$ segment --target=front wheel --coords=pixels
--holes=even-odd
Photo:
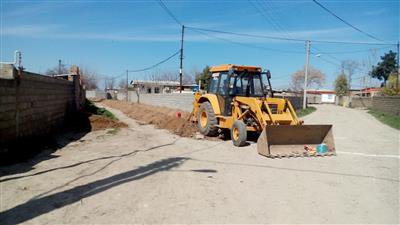
[[[240,147],[245,145],[246,144],[247,136],[247,131],[246,126],[243,121],[239,120],[236,120],[233,124],[232,128],[231,129],[231,137],[234,145]]]
[[[210,103],[209,102],[205,102],[200,105],[198,114],[197,116],[198,128],[201,134],[208,136],[216,136],[218,133],[218,129],[217,124],[218,126],[218,121],[215,115],[212,107]]]

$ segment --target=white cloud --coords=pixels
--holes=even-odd
[[[172,27],[159,25],[163,29],[154,29],[154,27],[140,29],[138,27],[134,32],[125,30],[123,31],[118,30],[114,31],[110,30],[106,32],[99,31],[91,32],[80,32],[74,31],[62,25],[56,24],[33,24],[31,25],[12,26],[4,27],[1,31],[2,36],[35,38],[52,39],[90,40],[118,41],[145,42],[174,42],[179,41],[180,35],[177,31],[176,27]],[[301,30],[289,31],[291,38],[304,39],[337,40],[346,39],[351,40],[352,31],[345,27],[314,30]],[[207,32],[207,36],[188,29],[184,38],[188,41],[197,41],[199,42],[222,41],[217,39],[228,39],[232,41],[247,43],[258,43],[279,42],[281,41],[271,39],[246,37],[226,34]],[[282,37],[282,32],[248,29],[240,29],[237,33],[242,33],[267,36]],[[197,24],[196,27],[203,27],[206,25]]]
[[[46,24],[42,25],[36,24],[37,25],[32,25],[12,26],[6,27],[1,30],[1,35],[12,36],[27,36],[27,37],[31,36],[44,34],[53,32],[62,27],[61,25],[50,24]]]
[[[382,9],[379,9],[371,11],[367,11],[363,13],[364,15],[369,16],[376,16],[384,14],[386,11],[384,8],[380,8]]]

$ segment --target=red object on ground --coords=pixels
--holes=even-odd
[[[179,112],[176,112],[176,117],[181,118],[181,112],[177,111]]]

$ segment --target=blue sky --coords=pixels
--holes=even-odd
[[[23,52],[23,65],[28,71],[41,72],[56,65],[61,58],[66,64],[75,64],[84,66],[101,74],[112,76],[120,75],[127,69],[140,69],[156,63],[177,51],[180,45],[180,27],[162,8],[157,1],[9,1],[1,0],[1,61],[12,61],[14,52],[17,48]],[[365,42],[377,42],[367,36],[356,31],[324,11],[310,0],[304,1],[276,1],[252,0],[253,5],[248,1],[170,1],[164,0],[165,4],[182,23],[189,26],[244,33],[317,40]],[[229,63],[259,65],[272,71],[274,87],[282,88],[289,87],[290,75],[305,64],[305,44],[301,42],[293,42],[210,33],[211,37],[191,30],[185,30],[185,53],[184,68],[186,72],[200,70],[206,65]],[[324,1],[320,2],[353,25],[387,42],[396,43],[399,39],[399,1]],[[340,60],[351,59],[359,61],[366,60],[370,54],[367,49],[376,49],[376,58],[372,57],[372,61],[391,49],[395,51],[397,46],[328,44],[311,42],[312,51],[320,56],[311,55],[309,64],[325,73],[327,80],[323,88],[332,88],[332,83],[338,73]],[[178,73],[179,57],[175,58],[157,68],[158,71],[169,71]],[[146,74],[140,73],[131,75],[130,79],[144,78]],[[359,70],[354,78],[365,75],[365,70]],[[234,44],[213,37],[227,39],[244,45]],[[353,87],[360,85],[360,79],[354,79]],[[255,8],[255,4],[268,18],[263,17]]]

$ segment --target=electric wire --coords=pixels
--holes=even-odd
[[[218,33],[227,34],[231,35],[248,37],[257,38],[262,38],[276,40],[290,41],[297,42],[303,42],[307,41],[306,39],[290,38],[275,36],[264,35],[256,34],[243,33],[227,31],[226,31],[204,28],[189,26],[185,26],[185,29],[186,28],[194,30],[199,30],[207,32]],[[391,45],[396,45],[398,44],[388,43],[382,43],[362,42],[341,41],[316,40],[312,39],[308,41],[319,43],[336,44],[353,44],[353,45],[357,44],[362,45],[382,45],[386,46]]]
[[[137,72],[141,72],[145,71],[150,70],[168,61],[180,53],[180,50],[177,51],[168,57],[158,62],[153,65],[140,69],[130,70],[127,71],[131,73]]]
[[[315,0],[313,0],[313,2],[330,14],[344,23],[352,28],[365,35],[375,40],[379,41],[384,42],[384,41],[362,30],[356,27],[340,17],[332,11],[327,8],[323,5],[317,1]]]
[[[213,35],[197,30],[193,30],[193,31],[208,37],[221,40],[229,43],[254,49],[268,51],[272,51],[284,53],[295,54],[304,54],[304,52],[300,51],[292,51],[280,49],[268,48],[261,46],[253,45],[240,42],[233,41],[229,39],[227,39]]]
[[[162,0],[159,0],[159,3],[160,5],[167,13],[175,22],[181,26],[183,26],[183,25],[175,16],[169,9],[166,5]]]

